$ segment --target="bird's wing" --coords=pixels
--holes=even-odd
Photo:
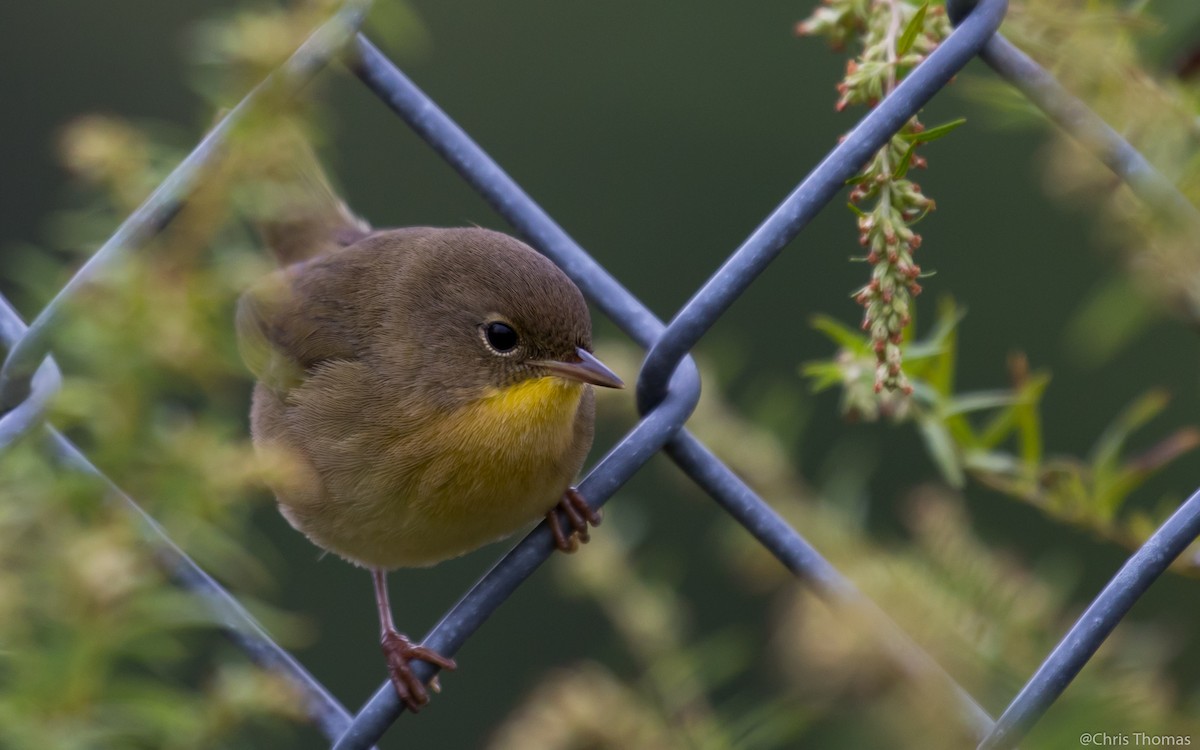
[[[262,279],[240,297],[236,314],[236,326],[239,348],[244,361],[260,382],[281,397],[304,382],[309,372],[321,363],[336,360],[352,360],[357,358],[356,341],[339,321],[341,311],[332,309],[323,300],[320,288],[321,274],[301,275],[308,263],[282,269]]]
[[[350,210],[333,189],[308,140],[296,124],[284,121],[271,129],[270,139],[256,156],[268,193],[257,225],[265,243],[280,264],[285,266],[351,245],[370,234],[373,228]]]

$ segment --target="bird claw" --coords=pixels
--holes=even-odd
[[[455,670],[457,665],[454,660],[443,656],[423,646],[413,645],[406,636],[394,630],[386,630],[382,637],[381,646],[387,662],[391,681],[401,701],[414,713],[429,702],[429,693],[425,685],[411,669],[410,662],[414,660],[425,661],[443,669]],[[440,683],[435,675],[428,686],[435,692],[440,692]]]
[[[565,492],[559,503],[547,513],[546,517],[554,538],[556,548],[566,553],[571,553],[577,550],[580,542],[587,543],[590,539],[589,526],[599,526],[602,521],[602,513],[591,508],[586,499],[577,489],[570,487]],[[557,512],[563,513],[570,525],[569,534],[564,532]]]

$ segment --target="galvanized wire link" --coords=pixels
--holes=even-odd
[[[0,452],[5,449],[22,436],[44,421],[46,409],[50,399],[61,387],[61,376],[52,360],[48,357],[36,372],[31,382],[31,387],[28,397],[9,412],[0,417]],[[13,310],[6,299],[0,298],[5,313]]]
[[[700,396],[699,374],[688,353],[727,308],[878,148],[977,53],[1065,129],[1093,150],[1148,203],[1198,230],[1200,213],[1128,143],[1044,71],[995,32],[1005,12],[1006,0],[948,0],[947,9],[959,28],[903,81],[764,221],[666,326],[560,228],[495,162],[366,39],[356,33],[370,0],[348,0],[336,15],[214,129],[46,307],[28,330],[10,305],[0,296],[0,336],[10,351],[0,372],[0,451],[44,420],[46,402],[59,387],[60,376],[48,353],[48,339],[68,303],[83,285],[169,222],[214,159],[232,126],[269,90],[294,91],[353,37],[345,60],[358,77],[457,170],[529,242],[557,263],[597,306],[648,352],[638,379],[638,404],[644,418],[593,468],[579,489],[598,508],[660,449],[783,564],[822,596],[866,616],[898,665],[910,674],[938,676],[957,697],[963,714],[987,748],[1011,747],[1052,704],[1142,593],[1200,533],[1200,492],[1192,496],[1130,560],[1079,620],[996,722],[925,652],[683,426]],[[74,469],[98,476],[107,489],[137,513],[161,561],[179,583],[202,597],[236,643],[256,662],[289,678],[302,690],[309,713],[338,750],[366,749],[385,732],[403,709],[390,682],[385,682],[353,720],[324,688],[268,636],[238,603],[173,544],[161,528],[61,435],[46,426],[50,449]],[[424,640],[424,645],[451,656],[555,549],[544,523],[516,545],[450,610]],[[436,668],[418,661],[413,670],[428,681]]]
[[[61,375],[52,359],[48,358],[42,362],[32,379],[30,390],[26,398],[9,412],[0,411],[0,453],[13,442],[43,421],[48,401],[61,386]],[[26,334],[27,328],[17,311],[4,297],[0,295],[0,341],[9,349]]]

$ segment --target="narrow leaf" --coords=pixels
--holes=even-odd
[[[1022,396],[1011,391],[980,391],[960,395],[951,399],[941,411],[943,416],[948,416],[983,410],[998,409],[1010,406],[1019,402]]]
[[[964,460],[966,467],[973,472],[983,472],[988,474],[1006,476],[1020,476],[1021,464],[1015,457],[1008,453],[982,450],[966,452]]]
[[[918,35],[922,30],[928,6],[927,2],[918,9],[905,28],[897,44],[897,57],[902,57],[910,51]]]
[[[1182,428],[1139,455],[1127,461],[1115,472],[1105,474],[1096,480],[1094,501],[1107,518],[1115,517],[1131,493],[1160,470],[1180,456],[1200,446],[1200,432],[1191,427]]]
[[[932,458],[948,483],[957,488],[961,488],[965,483],[965,478],[962,466],[951,436],[942,423],[936,417],[925,415],[917,420],[921,433]]]
[[[957,128],[966,123],[966,118],[960,118],[935,127],[927,129],[918,133],[910,134],[903,136],[913,144],[926,143],[944,137]]]
[[[957,324],[965,314],[958,309],[950,297],[939,300],[937,319],[934,329],[927,338],[928,342],[940,344],[940,352],[932,362],[927,378],[931,386],[945,397],[950,397],[954,390],[957,361]]]
[[[1093,470],[1099,472],[1116,470],[1121,449],[1130,434],[1159,414],[1166,406],[1170,397],[1164,389],[1154,389],[1140,396],[1124,410],[1102,434],[1092,451],[1091,462]]]
[[[943,417],[943,423],[961,453],[977,450],[982,447],[973,427],[966,415],[962,413]]]
[[[1043,440],[1039,402],[1043,385],[1039,387],[1032,378],[1022,389],[1022,399],[1012,407],[1018,432],[1018,439],[1020,454],[1027,467],[1034,471],[1041,463],[1043,456]],[[1025,398],[1025,393],[1037,394],[1031,398]]]
[[[1019,408],[1035,408],[1049,382],[1049,376],[1044,373],[1037,373],[1030,376],[1029,380],[1019,392],[1019,398],[1008,408],[1001,411],[992,418],[982,432],[980,442],[983,447],[990,449],[995,447],[1008,437],[1017,428]]]
[[[931,207],[927,204],[918,216],[907,221],[908,226],[911,227],[917,224],[925,218],[931,211]],[[921,278],[926,277],[926,274],[922,273]]]
[[[810,320],[813,328],[823,333],[837,345],[856,354],[862,354],[870,350],[867,338],[862,332],[828,316],[816,315]]]
[[[914,141],[910,143],[896,168],[893,172],[893,179],[901,179],[905,177],[911,164],[912,156],[918,143]]]
[[[802,376],[809,379],[811,392],[818,393],[834,386],[840,385],[843,379],[843,375],[841,367],[835,363],[826,361],[816,361],[803,364],[800,369]]]
[[[944,351],[944,345],[940,343],[933,343],[926,341],[919,341],[911,344],[903,350],[903,357],[906,362],[912,362],[927,359],[938,356]]]

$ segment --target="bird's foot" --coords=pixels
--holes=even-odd
[[[577,550],[580,542],[587,543],[590,538],[588,525],[599,526],[603,518],[600,512],[591,508],[586,499],[577,489],[570,487],[565,492],[559,503],[547,513],[546,517],[554,537],[556,547],[563,552],[571,553]],[[557,514],[561,511],[570,524],[570,531],[565,534]]]
[[[427,687],[413,672],[409,663],[414,660],[426,661],[443,669],[455,670],[456,662],[425,647],[412,644],[407,637],[393,629],[389,629],[382,635],[381,646],[387,661],[390,677],[400,699],[414,714],[430,701]],[[436,675],[428,685],[436,692],[441,690]]]

